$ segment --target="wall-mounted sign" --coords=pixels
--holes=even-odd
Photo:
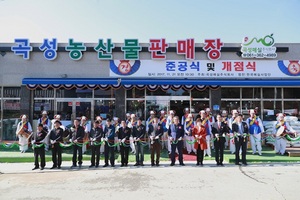
[[[180,60],[167,60],[163,61],[143,60],[131,61],[127,60],[115,60],[110,62],[110,77],[124,77],[147,78],[174,78],[178,77],[183,78],[212,79],[210,78],[221,79],[228,79],[232,78],[237,79],[257,79],[280,78],[295,78],[299,79],[300,73],[300,67],[299,60],[291,60],[293,61],[285,60],[219,60],[214,62],[207,60],[196,60],[192,61]]]
[[[219,111],[220,110],[220,106],[218,105],[213,105],[213,110],[215,111]]]
[[[242,47],[241,46],[242,57],[245,58],[277,58],[276,47],[274,47],[275,40],[274,42],[273,34],[269,34],[271,35],[266,35],[265,37],[257,39],[256,37],[252,38],[246,37],[245,36],[241,45]]]
[[[165,38],[160,38],[158,39],[150,39],[149,42],[148,51],[151,55],[152,60],[166,60],[166,53],[169,46]],[[139,60],[139,54],[141,50],[142,52],[142,47],[139,43],[138,39],[124,39],[124,43],[120,50],[124,53],[124,60]],[[97,54],[97,58],[100,60],[113,60],[113,50],[115,46],[111,39],[103,40],[105,39],[99,39],[97,43],[93,48]],[[195,42],[194,38],[187,38],[189,39],[177,40],[176,47],[176,53],[183,56],[187,60],[195,60]],[[218,60],[221,56],[221,48],[223,44],[219,38],[217,39],[205,39],[203,49],[208,52],[208,58],[211,60]],[[68,40],[68,44],[64,49],[69,52],[70,59],[77,61],[83,58],[83,53],[87,48],[83,42],[76,41],[72,38]],[[55,60],[57,56],[58,43],[56,37],[51,39],[44,39],[44,40],[41,46],[39,46],[40,51],[44,52],[44,58],[47,60]],[[13,51],[15,55],[21,55],[24,59],[28,60],[30,57],[30,52],[34,49],[30,44],[29,39],[23,38],[21,39],[15,39],[16,46],[12,46],[10,51]]]
[[[216,38],[218,39],[205,39],[205,43],[204,41],[205,47],[204,45],[203,50],[208,52],[208,54],[207,55],[210,60],[217,60],[221,58],[221,47],[225,45],[222,43],[220,38]]]

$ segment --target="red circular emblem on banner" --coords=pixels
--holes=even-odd
[[[118,66],[118,71],[122,74],[128,74],[131,70],[132,66],[130,65],[129,60],[120,60],[120,64]]]

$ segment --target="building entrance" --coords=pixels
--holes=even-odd
[[[184,114],[184,110],[185,108],[189,108],[190,110],[190,101],[188,100],[171,100],[170,103],[170,110],[174,110],[176,113],[175,115],[179,117],[180,123],[181,121],[181,119]]]
[[[89,122],[92,118],[93,114],[93,109],[92,105],[93,101],[89,99],[79,98],[64,98],[62,99],[57,99],[56,101],[56,105],[55,109],[56,113],[57,114],[61,115],[61,118],[63,125],[67,126],[71,126],[72,124],[74,119],[79,119],[83,116],[87,117]]]
[[[190,97],[188,96],[147,96],[146,99],[146,119],[150,116],[149,112],[152,110],[154,110],[157,114],[158,117],[161,110],[167,111],[167,113],[171,110],[175,110],[177,117],[178,115],[181,121],[181,118],[184,113],[184,109],[186,108],[190,108]]]

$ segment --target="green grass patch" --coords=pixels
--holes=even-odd
[[[263,149],[262,156],[257,155],[252,155],[251,149],[248,149],[247,156],[247,163],[258,163],[287,162],[300,162],[300,157],[292,157],[279,155],[275,154],[274,150],[270,147],[264,146]],[[0,145],[0,163],[15,163],[30,162],[34,162],[33,150],[31,148],[25,153],[20,153],[20,152],[17,146],[10,148],[5,147]],[[62,161],[72,161],[72,148],[70,147],[63,149]],[[229,150],[225,150],[224,160],[230,163],[235,163],[235,154],[230,154]],[[162,150],[161,154],[160,161],[169,161],[169,156],[167,150]],[[144,158],[145,162],[150,162],[150,152],[148,148],[149,147],[145,147],[144,152]],[[89,162],[91,157],[90,149],[83,156],[83,161]],[[129,154],[129,162],[135,162],[135,155],[130,153]],[[46,153],[46,161],[51,161],[51,150]],[[121,162],[120,154],[115,152],[115,158],[117,162]],[[212,157],[205,157],[205,160],[214,160],[214,152],[212,149]],[[101,153],[101,162],[102,164],[105,156]]]
[[[248,149],[246,157],[247,162],[250,163],[267,163],[286,162],[300,162],[300,157],[290,157],[286,155],[281,155],[275,154],[275,152],[272,147],[264,146],[263,145],[262,156],[260,156],[257,154],[253,155],[251,149]],[[227,162],[232,163],[236,162],[235,161],[235,156],[234,154],[230,154],[229,150],[225,150],[224,158]]]

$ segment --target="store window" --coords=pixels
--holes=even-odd
[[[256,99],[260,99],[261,97],[261,88],[257,88],[254,87],[250,88],[242,88],[242,98]]]
[[[298,101],[284,101],[284,111],[283,111],[286,115],[299,117],[299,112],[300,102]]]
[[[115,98],[115,94],[116,90],[114,89],[110,89],[106,90],[96,89],[98,90],[94,90],[94,98]]]
[[[145,108],[145,101],[141,99],[139,100],[127,100],[126,103],[126,109],[127,113],[134,114],[138,117],[142,119],[143,120],[145,120],[144,112]],[[124,118],[125,120],[125,115]]]
[[[93,92],[93,90],[89,89],[76,89],[76,96],[79,98],[92,98]]]
[[[240,100],[233,101],[231,100],[222,100],[221,105],[221,110],[227,110],[230,115],[231,111],[235,109],[239,111],[237,112],[241,112]]]
[[[15,140],[16,138],[16,134],[15,134],[21,113],[20,112],[20,87],[4,87],[3,92],[3,97],[2,102],[3,100],[3,119],[2,124],[3,128],[2,133],[2,139],[5,140]]]
[[[300,99],[300,88],[284,88],[284,98],[287,99]]]
[[[263,120],[266,121],[276,121],[276,114],[282,112],[282,101],[278,101],[270,100],[269,101],[265,101],[263,102],[263,106],[264,110],[263,111]]]
[[[204,110],[206,108],[210,107],[209,105],[209,101],[207,100],[193,100],[192,103],[191,109],[191,113],[195,115],[199,114],[200,110]]]
[[[104,119],[110,118],[111,120],[115,115],[116,117],[115,93],[118,91],[114,89],[101,90],[103,89],[96,89],[98,90],[94,90],[94,100],[95,98],[94,105],[94,120],[96,116],[100,116]]]
[[[275,88],[263,88],[263,98],[268,98],[272,99],[281,98],[281,89],[277,88],[279,89]]]
[[[240,98],[240,88],[221,88],[221,94],[222,98]]]
[[[275,98],[277,99],[281,99],[282,97],[282,88],[274,88]]]
[[[140,90],[136,88],[133,88],[129,90],[126,90],[126,97],[129,98],[144,98],[145,96],[145,91],[144,89]]]
[[[102,99],[98,100],[95,100],[94,113],[94,118],[95,120],[96,116],[100,116],[104,119],[108,119],[107,118],[113,119],[114,116],[116,116],[115,107],[115,100],[109,100]]]
[[[61,120],[71,121],[70,122],[71,124],[72,114],[73,113],[72,106],[72,102],[68,102],[66,101],[64,102],[57,102],[57,109],[56,114],[59,114],[61,116]],[[50,119],[53,119],[54,117],[55,116],[51,117],[53,116],[50,117],[49,115]]]
[[[191,93],[192,98],[197,99],[195,98],[208,99],[210,98],[209,94],[209,90],[207,87],[205,90],[201,91],[196,90],[192,90]]]
[[[71,90],[67,89],[57,89],[56,92],[56,98],[75,98],[77,97],[76,93],[76,89],[69,89]]]
[[[93,90],[89,89],[78,89],[74,88],[72,89],[57,89],[56,92],[56,98],[92,98],[93,92]]]
[[[200,110],[204,110],[206,108],[210,107],[209,103],[210,95],[209,88],[207,88],[202,91],[196,90],[191,90],[191,95],[192,99],[191,106],[191,113],[194,114],[195,117],[199,114]]]
[[[37,89],[33,91],[34,97],[34,102],[33,119],[35,120],[39,119],[41,116],[42,111],[47,111],[49,119],[53,119],[54,113],[54,89],[50,89],[44,90]]]
[[[241,88],[221,88],[221,105],[220,110],[227,110],[229,114],[230,117],[231,115],[231,111],[233,110],[237,110],[241,113],[243,111],[241,105]]]
[[[165,91],[160,88],[158,88],[158,89],[154,91],[150,90],[147,89],[146,92],[148,96],[189,96],[190,94],[190,92],[188,90],[180,89],[177,90],[169,89]]]
[[[157,116],[159,116],[159,113],[161,110],[168,111],[170,110],[170,102],[171,102],[170,100],[166,100],[158,98],[151,100],[147,100],[146,103],[146,121],[147,119],[150,115],[150,111],[155,111]]]
[[[257,115],[260,116],[261,112],[261,110],[260,101],[257,101],[250,100],[246,101],[242,101],[242,112],[244,116],[244,119],[246,119],[250,116],[249,114],[249,110],[251,109],[255,109],[257,111]]]

